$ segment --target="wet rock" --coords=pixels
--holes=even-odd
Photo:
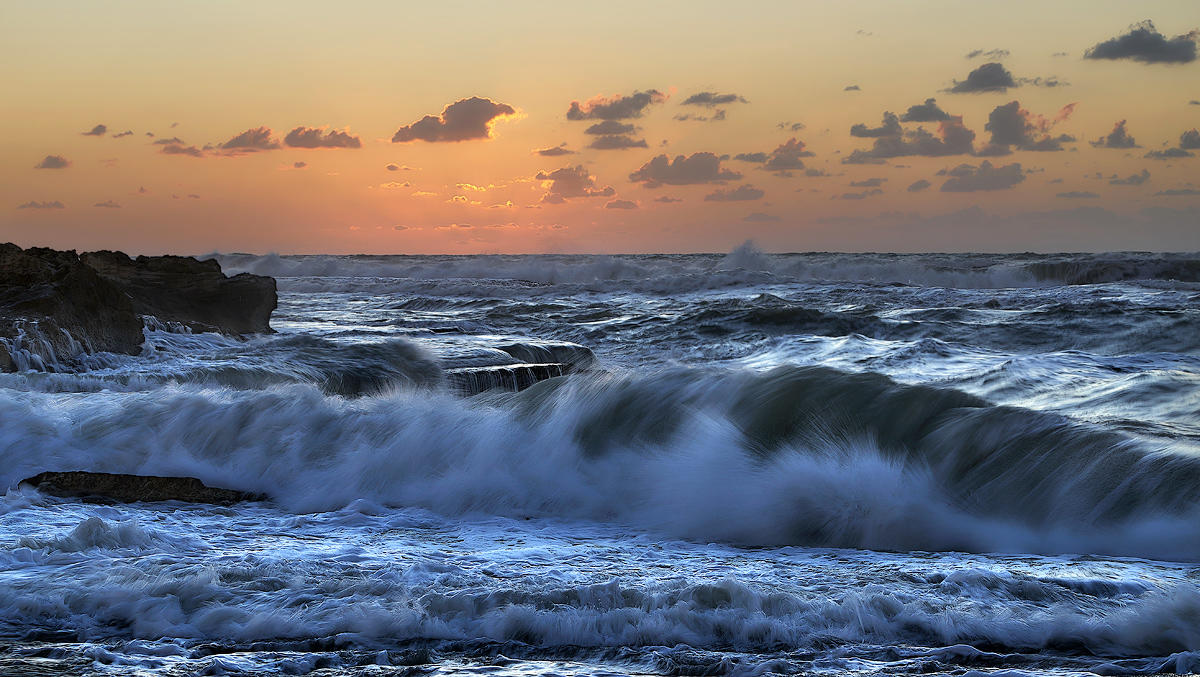
[[[28,484],[45,494],[68,498],[101,499],[118,502],[134,502],[177,501],[229,505],[240,502],[265,500],[266,496],[227,489],[209,487],[198,479],[189,477],[166,477],[75,471],[65,472],[45,472],[24,480],[19,484]]]

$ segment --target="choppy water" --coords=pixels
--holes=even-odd
[[[271,335],[247,341],[150,329],[140,357],[97,355],[0,378],[0,533],[0,674],[531,674],[1000,673],[1122,674],[1200,671],[1200,255],[764,255],[747,246],[727,256],[266,257],[221,254],[223,268],[278,276],[282,295]],[[267,493],[274,501],[226,508],[177,504],[95,505],[45,497],[15,482],[46,469],[192,475],[218,486]],[[575,343],[596,353],[592,369],[515,392],[456,395],[448,370],[513,363],[515,355],[579,355]]]

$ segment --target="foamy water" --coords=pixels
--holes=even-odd
[[[227,271],[280,275],[278,334],[245,341],[148,327],[144,355],[69,357],[0,380],[0,577],[0,665],[22,673],[51,666],[71,674],[313,673],[670,674],[945,672],[1154,673],[1200,670],[1200,289],[1197,258],[1184,255],[766,255],[744,247],[728,256],[548,257],[218,257]],[[46,497],[16,483],[41,471],[74,469],[199,477],[212,485],[263,493],[272,501],[225,508],[174,504],[96,505]],[[593,368],[516,393],[455,394],[445,370],[511,363],[514,355],[579,355],[579,344],[596,353]]]

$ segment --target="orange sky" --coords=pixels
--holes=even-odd
[[[750,237],[768,250],[1199,250],[1200,235],[1200,132],[1200,66],[1193,32],[1200,24],[1195,0],[977,3],[878,0],[857,2],[610,2],[596,8],[559,3],[338,3],[8,3],[0,11],[0,123],[5,131],[0,166],[0,240],[78,249],[117,248],[144,253],[232,251],[408,253],[723,251]],[[1136,45],[1119,39],[1147,19],[1156,29],[1141,28]],[[909,109],[933,97],[936,107]],[[1108,136],[1123,119],[1125,135]]]

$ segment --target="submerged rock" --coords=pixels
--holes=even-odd
[[[213,331],[229,334],[270,332],[269,319],[278,299],[274,279],[245,273],[226,278],[216,261],[201,261],[188,257],[168,256],[131,258],[120,252],[105,251],[81,254],[44,248],[23,249],[11,243],[0,244],[0,372],[27,369],[51,369],[85,353],[103,352],[139,354],[143,340],[144,318],[153,317],[163,324],[175,323],[195,331]]]
[[[120,502],[149,502],[174,500],[188,502],[228,505],[240,502],[265,500],[266,496],[227,489],[209,487],[198,479],[190,477],[167,477],[75,471],[65,472],[45,472],[19,482],[32,486],[42,493],[60,497],[77,498],[97,498]]]

